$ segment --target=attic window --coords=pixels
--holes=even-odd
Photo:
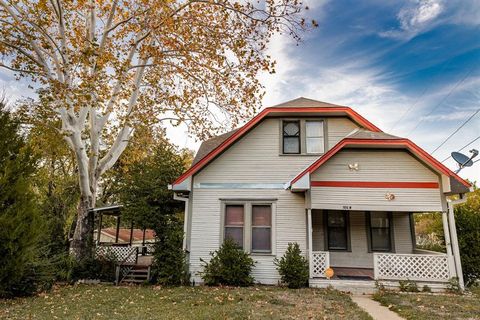
[[[283,121],[283,154],[300,154],[300,121]]]

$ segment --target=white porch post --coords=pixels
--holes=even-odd
[[[312,229],[312,211],[311,209],[307,209],[307,223],[308,243],[309,263],[309,278],[313,278],[313,245],[312,234],[313,236]]]
[[[444,235],[447,254],[448,263],[449,267],[449,273],[451,278],[456,276],[456,269],[452,253],[452,249],[450,235],[448,220],[448,212],[446,211],[442,211],[442,219]]]
[[[448,213],[450,231],[452,248],[454,258],[455,266],[460,288],[462,291],[464,288],[464,282],[462,269],[458,241],[454,213],[454,205],[466,201],[463,199],[458,200],[448,201],[448,207],[449,215]]]

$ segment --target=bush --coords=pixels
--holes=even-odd
[[[210,261],[208,263],[204,260],[200,259],[203,264],[204,262],[204,270],[200,274],[206,285],[214,285],[248,286],[252,285],[254,280],[251,273],[255,263],[251,257],[245,252],[231,239],[227,238],[219,249],[214,252],[210,253],[211,257]]]
[[[308,285],[309,273],[309,267],[308,260],[301,255],[301,251],[299,247],[298,243],[289,243],[287,249],[285,253],[280,260],[276,259],[274,262],[281,277],[282,282],[286,283],[289,288],[299,288],[304,287]]]
[[[20,124],[7,112],[3,110],[0,101],[0,296],[6,297],[30,295],[51,284],[51,270],[48,262],[44,257],[45,250],[40,246],[41,240],[45,233],[44,223],[37,209],[37,204],[35,196],[30,185],[30,181],[36,169],[36,160],[31,150],[27,147],[23,138],[20,133]]]
[[[164,285],[183,285],[188,284],[189,280],[186,263],[186,256],[182,247],[183,241],[183,227],[180,221],[175,217],[171,217],[166,224],[164,228],[156,228],[156,240],[152,268],[152,282]]]
[[[399,287],[400,291],[405,292],[419,292],[419,290],[416,282],[415,281],[407,280],[400,280],[399,283]]]

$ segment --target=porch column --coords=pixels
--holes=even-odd
[[[448,201],[449,215],[448,213],[450,232],[451,238],[452,248],[454,259],[456,272],[461,290],[465,289],[464,288],[464,283],[463,274],[459,249],[454,213],[454,206],[455,204],[464,202],[465,200],[461,199],[456,201]]]
[[[456,276],[456,269],[453,258],[452,251],[450,235],[448,220],[448,212],[446,211],[442,211],[442,219],[444,235],[447,254],[447,256],[449,267],[449,273],[451,278]]]
[[[313,237],[312,228],[312,211],[311,209],[307,209],[307,231],[308,243],[309,263],[309,278],[313,278],[313,244],[312,235]]]

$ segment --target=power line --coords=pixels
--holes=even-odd
[[[434,150],[433,150],[431,154],[435,153],[440,147],[441,147],[452,137],[462,128],[474,117],[480,112],[480,108],[479,108],[465,121],[451,134]]]
[[[429,85],[425,86],[424,90],[422,92],[416,99],[414,102],[403,114],[394,124],[390,129],[392,132],[398,124],[404,119],[406,115],[410,113],[411,111],[423,97],[432,87],[435,81],[431,81]],[[452,58],[443,63],[442,67],[439,72],[441,74],[444,70],[450,63],[453,59],[454,58]],[[439,76],[435,77],[438,78],[438,77]]]
[[[422,117],[415,127],[406,135],[410,136],[420,125],[423,121],[440,107],[451,95],[458,87],[461,84],[470,76],[473,71],[474,68],[471,68],[460,81],[459,80],[456,84],[448,93],[426,116]]]
[[[480,139],[480,136],[477,137],[468,143],[458,150],[459,153],[461,151],[473,143]],[[442,162],[442,163],[451,158],[451,155],[449,156],[440,162]]]

